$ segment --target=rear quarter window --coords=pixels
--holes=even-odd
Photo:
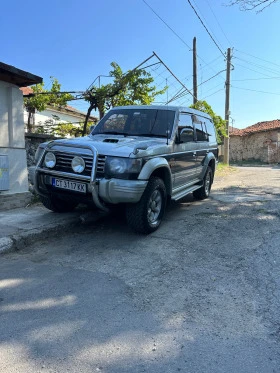
[[[213,122],[208,119],[205,119],[206,130],[208,135],[209,140],[209,144],[217,144],[216,136],[216,132],[215,127],[213,123]]]

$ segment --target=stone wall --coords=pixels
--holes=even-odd
[[[250,134],[243,136],[231,135],[230,138],[230,151],[229,149],[230,162],[249,161],[253,161],[265,163],[280,163],[280,131],[274,130],[270,130],[272,131],[261,132]]]
[[[42,134],[38,134],[28,133],[29,134],[25,134],[25,144],[27,156],[27,167],[30,167],[35,165],[35,154],[38,147],[41,143],[49,141],[56,139],[54,136]]]

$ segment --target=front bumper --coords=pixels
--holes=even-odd
[[[48,145],[48,149],[45,149],[34,171],[34,176],[32,178],[34,182],[34,188],[38,194],[46,196],[53,193],[56,194],[72,196],[77,200],[87,198],[94,202],[97,208],[104,210],[108,210],[106,203],[116,204],[121,203],[135,203],[139,201],[147,185],[148,181],[142,180],[128,180],[111,178],[113,179],[98,178],[96,174],[96,167],[98,155],[97,151],[93,146],[87,145],[78,148],[90,150],[92,153],[94,167],[92,167],[91,175],[80,175],[57,170],[51,170],[41,166],[44,155],[47,150],[57,147],[70,147],[72,146],[65,143],[61,144],[56,141]],[[86,184],[87,193],[79,197],[79,193],[54,187],[50,181],[52,177],[84,183]]]
[[[147,185],[148,181],[138,180],[130,180],[116,179],[101,179],[99,182],[99,189],[98,193],[100,198],[106,202],[115,204],[122,203],[135,203],[139,201]]]
[[[104,202],[112,204],[125,203],[136,203],[140,200],[147,185],[148,181],[139,180],[109,179],[104,178],[90,181],[89,177],[74,177],[74,175],[66,175],[61,173],[48,171],[40,169],[37,169],[33,178],[35,188],[38,194],[45,195],[49,194],[51,189],[55,193],[62,194],[66,192],[71,194],[71,191],[66,191],[63,189],[53,187],[51,181],[52,177],[56,177],[63,179],[86,183],[87,187],[87,196],[91,197],[94,204],[99,208],[105,210]],[[79,194],[75,192],[75,198],[79,200]],[[81,195],[81,201],[83,197],[86,195]]]

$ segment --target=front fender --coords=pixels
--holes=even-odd
[[[138,177],[139,180],[148,180],[153,172],[157,169],[164,167],[164,168],[168,169],[170,176],[171,176],[170,168],[168,163],[166,159],[165,158],[157,157],[149,160],[145,163]]]

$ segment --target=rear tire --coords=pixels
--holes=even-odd
[[[203,180],[203,186],[200,188],[194,191],[193,194],[194,198],[201,200],[205,199],[209,197],[213,180],[213,174],[212,169],[208,166],[204,177]]]
[[[156,177],[151,177],[145,190],[139,202],[135,204],[128,204],[126,208],[126,214],[127,222],[131,229],[135,231],[135,232],[147,234],[153,232],[158,229],[161,223],[165,210],[167,197],[166,196],[166,190],[164,182],[160,178]]]
[[[60,213],[73,211],[74,209],[78,204],[78,203],[71,201],[67,200],[63,200],[57,197],[53,196],[40,196],[40,199],[43,205],[48,209],[54,212],[56,212]]]

